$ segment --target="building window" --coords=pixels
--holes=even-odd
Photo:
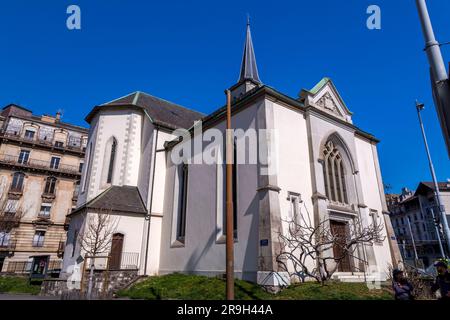
[[[33,244],[32,242],[33,247],[42,247],[44,244],[45,235],[45,231],[36,231],[33,238]]]
[[[8,247],[10,243],[10,236],[11,236],[9,232],[1,231],[0,232],[0,247]]]
[[[24,177],[25,177],[24,173],[19,172],[15,172],[17,173],[14,173],[12,182],[11,187],[11,191],[21,192],[23,188]]]
[[[184,163],[181,167],[181,172],[179,176],[179,204],[178,208],[177,227],[176,239],[179,241],[184,243],[185,238],[186,224],[187,201],[188,175],[188,165]]]
[[[78,237],[78,230],[76,230],[75,229],[74,234],[72,241],[72,250],[71,257],[74,257],[75,253],[76,246]]]
[[[300,202],[301,204],[300,194],[292,192],[288,192],[288,199],[290,202],[290,221],[294,222],[296,224],[300,224],[301,220],[300,213]]]
[[[46,219],[50,218],[51,205],[49,204],[42,204],[40,210],[39,215],[37,215],[41,218],[45,218]]]
[[[57,179],[54,177],[48,177],[46,180],[45,188],[44,189],[44,193],[47,194],[53,194],[55,193],[56,183]]]
[[[60,158],[55,156],[52,156],[50,164],[50,168],[53,169],[58,169],[60,164]]]
[[[55,147],[59,148],[63,148],[64,147],[64,143],[60,141],[55,141]]]
[[[26,150],[21,150],[19,155],[18,162],[19,164],[23,164],[25,165],[27,164],[29,159],[30,151]]]
[[[87,187],[88,180],[88,176],[90,172],[92,161],[92,156],[93,158],[92,151],[92,141],[89,145],[88,154],[87,152],[86,157],[88,165],[87,169],[84,175],[83,185],[82,192],[85,192]]]
[[[107,179],[107,183],[111,183],[112,182],[114,166],[115,158],[116,156],[117,140],[114,138],[112,142],[110,156],[109,162]]]
[[[4,212],[10,214],[15,214],[17,211],[19,201],[15,199],[8,199],[6,203],[6,205],[4,209]]]
[[[348,199],[346,186],[345,179],[345,174],[342,156],[339,151],[334,145],[332,141],[326,143],[324,154],[324,160],[323,167],[324,171],[325,187],[326,195],[329,200],[336,202],[348,204]]]
[[[30,130],[26,130],[24,136],[25,138],[29,140],[33,140],[35,135],[35,131]]]
[[[82,162],[80,162],[79,165],[79,173],[81,173],[83,168],[84,163]]]

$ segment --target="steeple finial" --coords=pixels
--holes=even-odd
[[[261,84],[261,80],[259,78],[254,50],[252,40],[250,28],[250,18],[247,13],[247,23],[246,38],[243,55],[240,74],[239,82],[246,80],[252,80]]]

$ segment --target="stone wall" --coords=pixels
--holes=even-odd
[[[93,281],[92,299],[106,299],[111,298],[116,291],[125,287],[135,280],[139,278],[138,271],[136,270],[109,271],[107,275],[108,279],[105,281],[105,271],[101,271],[95,270]],[[87,271],[83,280],[82,292],[81,292],[79,283],[68,283],[66,279],[47,279],[43,282],[40,295],[49,296],[59,296],[62,300],[71,299],[85,299],[85,295],[88,287],[89,275],[89,271]],[[104,290],[105,282],[107,286],[107,291]]]

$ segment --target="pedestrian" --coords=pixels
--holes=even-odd
[[[413,289],[413,287],[409,282],[404,275],[403,271],[398,269],[394,269],[393,272],[393,287],[395,300],[414,300]]]
[[[441,300],[450,301],[450,274],[448,270],[448,266],[446,262],[442,260],[439,260],[434,263],[434,267],[436,268],[438,275],[437,275],[434,283],[431,288],[432,292],[434,293],[438,290],[440,290],[440,296],[439,300]]]

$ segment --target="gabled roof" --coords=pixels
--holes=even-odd
[[[303,98],[306,94],[309,94],[314,96],[320,92],[322,88],[323,88],[328,84],[329,84],[339,100],[340,104],[344,107],[345,111],[350,115],[354,114],[348,109],[348,108],[338,91],[332,80],[328,77],[323,77],[313,88],[309,90],[305,89],[302,89],[299,94],[299,96]]]
[[[83,209],[106,210],[111,210],[124,213],[143,214],[147,213],[146,207],[137,187],[133,186],[112,186],[107,189],[80,207],[71,212],[70,215],[78,212]]]
[[[435,191],[434,183],[432,182],[420,182],[416,190],[414,195],[422,194],[431,191]],[[446,182],[438,182],[438,187],[440,191],[450,191],[450,183]]]
[[[133,106],[145,110],[152,120],[153,123],[173,129],[182,128],[190,128],[196,120],[200,120],[204,115],[204,114],[189,109],[168,101],[151,95],[146,93],[137,91],[137,92],[132,93],[125,96],[95,107],[87,116],[85,119],[89,124],[93,117],[101,108],[112,107],[117,107],[117,108],[129,106]]]

